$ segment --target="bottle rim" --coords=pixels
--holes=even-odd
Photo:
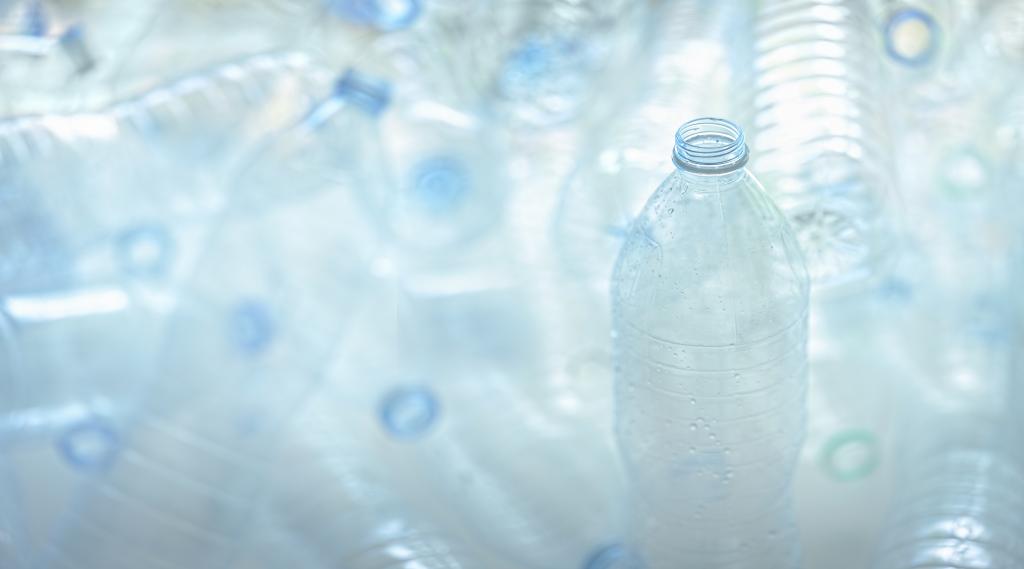
[[[918,8],[910,7],[905,7],[892,12],[885,24],[884,37],[886,53],[896,62],[911,67],[918,67],[926,65],[932,61],[938,51],[940,29],[934,17],[929,13]],[[918,22],[926,28],[928,35],[928,43],[924,48],[915,53],[909,53],[897,46],[896,35],[901,26],[913,22]]]
[[[673,161],[678,168],[688,171],[705,174],[721,174],[731,172],[743,167],[748,162],[749,152],[742,129],[736,124],[728,120],[710,117],[703,117],[688,121],[676,131]]]

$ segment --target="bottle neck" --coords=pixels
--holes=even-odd
[[[736,124],[720,119],[702,118],[687,122],[676,132],[676,141],[673,153],[673,161],[677,168],[689,174],[715,178],[742,170],[748,159],[749,153],[742,130]]]

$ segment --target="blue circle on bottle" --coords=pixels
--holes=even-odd
[[[266,303],[253,299],[240,300],[229,312],[229,331],[232,343],[241,352],[248,355],[254,355],[264,352],[273,341],[276,334],[274,319],[269,308]]]
[[[470,185],[469,178],[465,169],[460,161],[451,157],[441,156],[427,159],[422,161],[413,168],[412,176],[413,180],[412,193],[416,203],[429,212],[436,215],[451,211],[456,208],[468,193]]]
[[[111,426],[100,420],[93,418],[89,418],[72,425],[62,433],[57,442],[57,448],[66,462],[76,469],[95,472],[107,470],[115,461],[121,449],[121,442],[116,430]]]
[[[395,438],[404,440],[415,439],[425,435],[435,423],[438,418],[440,411],[439,402],[431,389],[419,386],[407,386],[394,389],[383,397],[379,409],[380,420],[386,432]]]
[[[118,234],[115,240],[116,255],[119,267],[123,273],[137,277],[152,278],[161,276],[166,273],[174,254],[174,241],[169,233],[163,226],[154,224],[147,224],[129,228]]]

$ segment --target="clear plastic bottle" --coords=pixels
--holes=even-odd
[[[906,437],[899,467],[900,476],[887,522],[883,527],[873,566],[877,569],[907,569],[921,567],[955,567],[969,569],[1024,568],[1024,545],[1019,541],[1024,531],[1024,469],[1012,445],[1019,445],[1018,432],[1013,432],[1017,411],[1012,409],[1008,415],[988,415],[976,411],[936,411],[933,406],[927,423],[908,429],[911,435]]]
[[[227,211],[202,247],[202,255],[169,314],[153,379],[129,407],[121,426],[93,425],[72,434],[73,448],[113,448],[108,452],[89,454],[92,475],[86,478],[44,551],[49,562],[87,568],[158,566],[222,567],[247,531],[251,514],[265,494],[265,473],[282,425],[312,389],[365,292],[370,271],[361,252],[371,244],[358,223],[360,193],[368,190],[356,167],[372,169],[376,154],[359,152],[365,144],[357,125],[373,125],[372,116],[386,107],[386,96],[367,88],[350,74],[337,85],[334,95],[296,125],[277,134],[267,146],[257,148],[235,182],[236,206]],[[349,212],[353,219],[341,224],[336,212]]]
[[[878,274],[891,247],[887,247],[888,222],[884,214],[892,187],[883,84],[878,79],[882,74],[882,63],[869,3],[853,0],[784,0],[759,3],[756,9],[749,128],[754,167],[789,220],[804,250],[812,279],[819,288],[858,284]]]
[[[408,96],[399,101],[382,136],[395,184],[395,202],[387,220],[394,242],[405,285],[424,294],[455,294],[503,287],[515,278],[507,261],[510,254],[504,226],[505,205],[511,189],[504,163],[494,157],[505,155],[503,146],[492,127],[479,116],[433,100]]]
[[[427,569],[510,569],[515,565],[500,559],[461,533],[452,533],[453,525],[419,510],[415,497],[399,481],[402,465],[393,460],[408,445],[414,445],[440,414],[428,392],[407,388],[392,393],[382,401],[372,401],[372,392],[359,382],[331,383],[299,416],[287,446],[282,447],[280,468],[272,501],[275,522],[324,567],[343,567],[355,569],[380,569],[418,566]]]
[[[616,433],[631,487],[631,542],[650,568],[703,567],[798,567],[800,559],[790,495],[791,480],[803,439],[806,411],[808,282],[802,256],[787,222],[746,167],[748,151],[741,129],[722,119],[695,119],[677,131],[674,158],[677,168],[654,193],[629,233],[612,275],[613,337],[616,357]]]
[[[590,410],[580,409],[580,421],[575,425],[549,411],[555,405],[586,405],[587,401],[544,400],[545,369],[539,365],[535,329],[527,313],[531,305],[517,289],[466,291],[457,294],[411,297],[393,281],[378,286],[380,296],[355,326],[362,333],[343,346],[330,365],[332,382],[377,412],[378,429],[387,437],[389,452],[404,497],[447,535],[454,535],[508,558],[515,567],[546,568],[575,567],[619,536],[621,485],[607,435],[582,420]]]
[[[43,0],[22,0],[15,2],[4,2],[0,7],[0,92],[3,96],[0,106],[0,117],[52,111],[66,105],[68,99],[75,99],[73,93],[87,83],[86,78],[95,66],[95,58],[80,26],[73,23]]]

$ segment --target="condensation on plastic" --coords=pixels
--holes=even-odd
[[[613,271],[613,335],[616,352],[616,432],[631,485],[631,540],[649,567],[735,565],[799,566],[799,555],[789,489],[803,437],[805,419],[808,283],[801,253],[785,219],[743,165],[748,154],[741,131],[734,124],[716,119],[696,119],[679,128],[675,156],[680,168],[657,189],[631,230]]]

